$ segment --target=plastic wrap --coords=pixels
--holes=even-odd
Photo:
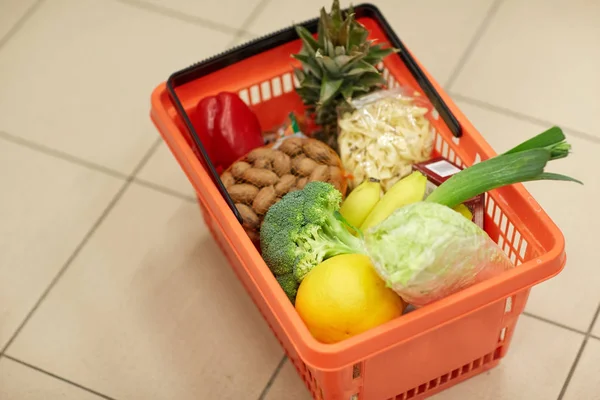
[[[345,168],[352,176],[348,185],[352,189],[368,178],[376,178],[380,180],[385,191],[401,178],[411,173],[413,164],[429,159],[432,152],[435,129],[428,119],[434,109],[429,101],[418,93],[404,88],[379,91],[352,101],[353,111],[340,110],[338,116],[339,136],[338,140],[340,156]]]
[[[485,231],[450,208],[435,203],[419,202],[398,209],[382,223],[364,232],[365,246],[375,268],[382,279],[399,295],[407,302],[419,307],[446,297],[473,284],[497,275],[513,266],[506,254],[492,241]]]

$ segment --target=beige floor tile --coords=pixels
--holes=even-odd
[[[131,400],[175,399],[180,400],[257,398],[282,356],[282,351],[207,231],[196,205],[134,184],[100,227],[7,353],[112,397]]]
[[[600,2],[584,0],[533,0],[529,1],[507,0],[503,4],[476,48],[452,89],[456,92],[522,113],[558,123],[599,136],[597,118],[600,102],[597,93],[600,86],[600,53],[597,48],[600,37]]]
[[[0,129],[119,171],[128,174],[156,139],[156,131],[149,118],[150,96],[153,89],[173,72],[224,49],[233,37],[188,23],[114,1],[74,0],[46,1],[18,33],[0,50]],[[210,36],[210,41],[201,39]]]
[[[460,0],[452,1],[438,0],[420,1],[398,0],[373,0],[369,2],[377,5],[404,43],[435,78],[438,82],[445,84],[491,5],[492,0]],[[324,6],[329,12],[331,5],[331,0],[309,0],[305,1],[285,0],[276,0],[271,2],[250,26],[249,31],[259,34],[268,33],[318,16],[320,8]],[[350,1],[341,0],[342,7],[349,7]]]
[[[264,400],[312,400],[312,396],[299,376],[292,363],[288,360],[287,360],[281,370],[266,396]]]
[[[0,43],[4,37],[35,2],[35,0],[0,0]]]
[[[234,29],[240,29],[249,16],[260,2],[260,0],[222,0],[218,1],[196,0],[142,0],[142,2],[158,5],[169,9],[174,10],[193,16],[216,22]]]
[[[6,400],[100,400],[100,397],[69,384],[6,358],[0,358],[0,398]]]
[[[432,400],[464,400],[468,399],[487,400],[519,400],[556,399],[561,389],[583,340],[581,335],[523,315],[518,323],[509,352],[500,365],[488,372],[473,378],[432,397]],[[560,342],[560,346],[555,345]]]
[[[560,228],[565,236],[568,260],[565,269],[557,276],[535,287],[532,291],[527,307],[527,311],[586,332],[600,301],[600,271],[592,251],[597,245],[594,227],[600,224],[600,214],[590,211],[595,209],[600,190],[600,183],[594,169],[600,149],[600,145],[573,136],[566,132],[567,137],[573,148],[573,152],[567,159],[554,161],[547,166],[548,171],[566,174],[584,181],[584,186],[571,183],[546,181],[529,183],[525,185],[536,199]],[[458,101],[459,106],[498,153],[506,150],[549,127],[522,121]],[[560,301],[556,298],[560,292]]]
[[[146,164],[140,171],[137,176],[139,179],[159,185],[185,195],[194,196],[195,192],[193,187],[166,144],[163,142]]]
[[[592,335],[594,335],[599,338],[600,338],[600,318],[596,321],[595,326],[592,331]]]
[[[0,350],[5,345],[44,291],[122,185],[122,181],[94,171],[31,150],[0,139],[0,228]]]
[[[579,362],[563,399],[566,400],[598,400],[600,397],[600,381],[598,377],[600,374],[600,363],[597,362],[600,360],[600,341],[591,338],[588,342]]]

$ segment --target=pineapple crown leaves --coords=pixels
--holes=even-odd
[[[344,14],[340,8],[339,0],[334,0],[330,14],[322,7],[318,26],[317,39],[304,27],[296,25],[296,31],[302,42],[300,53],[291,55],[301,63],[302,69],[295,68],[295,74],[300,84],[296,91],[301,97],[308,110],[315,113],[315,120],[319,125],[336,123],[336,107],[350,101],[354,96],[368,93],[384,85],[385,81],[375,66],[386,56],[398,51],[368,39],[369,31],[357,21],[352,7]]]

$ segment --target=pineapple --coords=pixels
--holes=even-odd
[[[325,8],[321,8],[317,40],[303,26],[296,26],[296,31],[302,41],[302,48],[300,53],[291,55],[302,63],[302,69],[295,68],[295,74],[300,84],[296,91],[302,99],[309,114],[322,129],[315,136],[337,150],[337,108],[347,106],[354,97],[368,93],[385,85],[385,81],[376,66],[386,56],[397,50],[367,40],[369,32],[363,25],[356,21],[352,6],[345,14],[340,9],[339,0],[334,0],[330,15],[326,12]]]

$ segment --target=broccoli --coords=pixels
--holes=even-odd
[[[260,232],[262,256],[293,304],[297,290],[304,277],[317,265],[326,259],[341,254],[364,253],[362,241],[350,233],[338,212],[342,199],[341,193],[328,183],[315,181],[307,184],[303,190],[289,193],[269,209],[264,219]]]

